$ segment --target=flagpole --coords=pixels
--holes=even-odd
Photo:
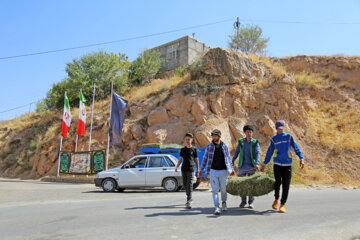
[[[76,139],[75,152],[77,152],[78,138],[78,133],[76,133]],[[80,110],[81,101],[81,97],[80,96],[79,105],[79,114],[78,121],[79,121],[81,113]],[[80,88],[80,94],[82,92],[82,88]]]
[[[91,149],[91,143],[92,133],[93,117],[94,107],[95,91],[95,84],[94,82],[93,95],[92,105],[91,120],[90,131],[89,142],[89,146],[88,150],[90,153]]]
[[[59,177],[60,164],[61,158],[61,156],[62,142],[63,138],[61,133],[60,144],[59,151],[58,162],[57,177]],[[63,115],[64,117],[65,112],[65,108],[64,106]],[[66,93],[66,92],[65,90],[64,97],[65,99]]]
[[[78,139],[78,135],[76,135],[76,139],[75,152],[77,152],[77,147]]]
[[[107,147],[106,154],[106,171],[108,168],[108,163],[109,149],[110,135],[108,131]],[[111,88],[111,92],[110,107],[110,117],[109,126],[110,124],[111,118],[112,106],[113,90],[113,83],[112,81]]]

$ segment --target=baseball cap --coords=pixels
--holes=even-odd
[[[214,129],[211,133],[211,137],[212,135],[216,135],[220,137],[221,137],[221,131],[217,129]]]
[[[275,125],[276,127],[276,129],[284,129],[285,125],[285,121],[283,120],[277,120]]]

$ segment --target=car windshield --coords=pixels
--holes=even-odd
[[[178,159],[172,155],[168,155],[168,156],[173,162],[177,163],[178,161]]]

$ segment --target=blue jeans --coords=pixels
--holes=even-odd
[[[227,170],[217,170],[211,169],[210,172],[210,179],[212,190],[212,194],[215,207],[219,207],[219,198],[218,193],[220,189],[221,192],[221,198],[222,202],[226,202],[227,198],[226,183],[227,185]]]
[[[255,168],[254,171],[244,170],[244,172],[242,172],[242,169],[239,169],[238,177],[241,177],[250,176],[256,173]],[[247,196],[241,196],[241,203],[244,204],[249,203],[247,204],[252,204],[254,202],[255,198],[252,196],[248,196],[248,202],[247,200]]]

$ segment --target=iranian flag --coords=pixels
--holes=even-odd
[[[64,101],[64,111],[62,123],[62,137],[67,137],[67,136],[69,129],[71,121],[71,117],[69,101],[68,97],[65,94]]]
[[[85,131],[86,115],[86,109],[85,104],[86,100],[80,89],[80,95],[79,112],[79,117],[78,122],[77,135],[85,135]]]

